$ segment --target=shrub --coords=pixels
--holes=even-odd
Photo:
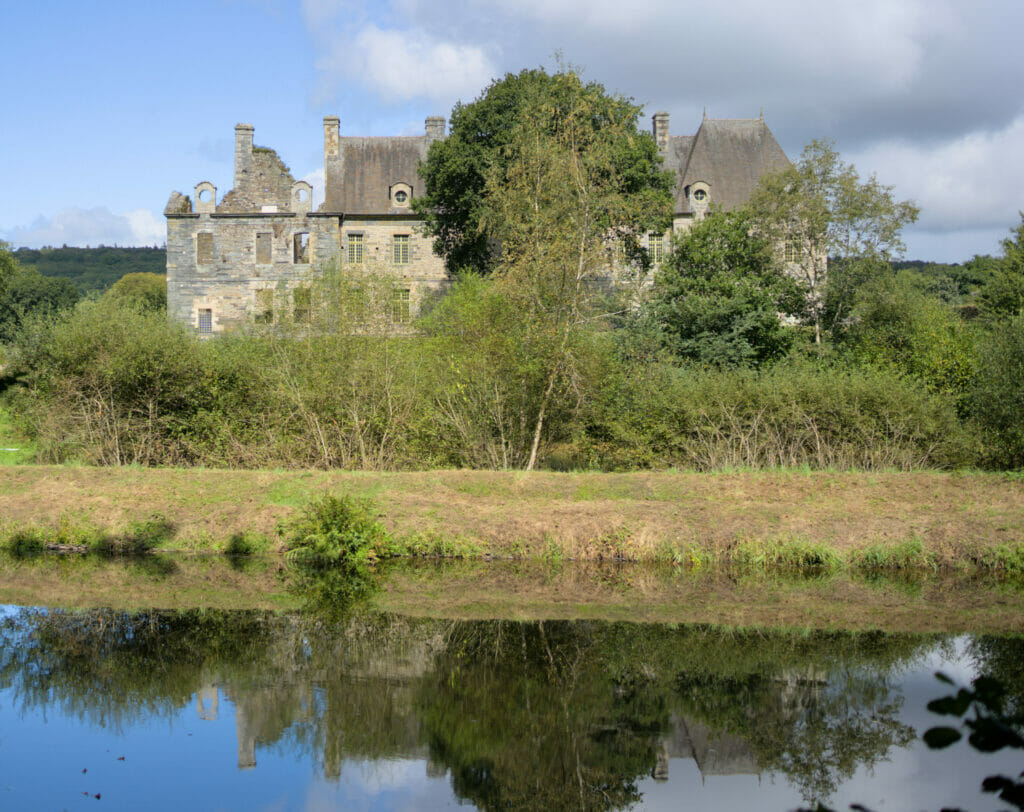
[[[390,544],[390,535],[377,517],[377,510],[372,500],[347,496],[326,495],[312,501],[294,517],[281,523],[279,531],[284,540],[288,559],[295,563],[313,567],[324,567],[336,564],[359,565],[374,560]]]

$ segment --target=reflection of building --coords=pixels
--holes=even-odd
[[[241,123],[235,127],[234,187],[218,200],[216,187],[205,180],[194,187],[195,200],[173,191],[166,206],[168,314],[202,333],[215,333],[247,321],[267,322],[309,318],[311,269],[328,262],[384,270],[398,280],[391,317],[401,323],[417,310],[420,301],[449,283],[443,260],[432,252],[432,240],[423,234],[411,201],[425,190],[418,168],[433,141],[445,138],[445,118],[427,117],[423,135],[396,137],[342,137],[338,117],[324,118],[324,204],[313,210],[311,184],[294,178],[274,150],[253,145],[253,126]],[[675,175],[672,230],[684,230],[714,209],[730,210],[746,202],[762,176],[789,166],[788,160],[763,119],[704,119],[695,135],[669,135],[669,113],[659,112],[653,116],[653,134],[665,167]],[[669,233],[641,236],[656,264],[669,248]]]
[[[712,775],[760,775],[760,769],[756,759],[747,742],[739,737],[713,731],[705,725],[673,714],[670,720],[670,731],[661,740],[662,746],[652,776],[657,780],[668,780],[669,758],[693,759],[703,778]]]

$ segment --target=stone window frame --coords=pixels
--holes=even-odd
[[[347,264],[364,264],[365,260],[365,252],[366,246],[365,233],[361,231],[351,231],[346,233],[346,249],[345,256]]]
[[[211,265],[214,264],[214,236],[213,232],[207,231],[201,231],[196,233],[195,248],[195,257],[197,266]],[[209,249],[208,254],[203,251],[200,238],[208,237]]]
[[[201,335],[211,335],[213,332],[213,313],[212,308],[201,308],[197,310],[197,332]]]
[[[399,266],[409,266],[411,258],[411,234],[394,234],[392,237],[392,264]]]
[[[273,263],[273,231],[267,232],[256,232],[254,236],[254,250],[255,264],[260,265],[269,265]],[[260,237],[266,237],[267,253],[268,257],[266,261],[261,261],[261,254],[260,250],[261,242]]]
[[[293,233],[292,258],[293,264],[310,264],[311,258],[311,249],[310,236],[308,231],[297,231]]]

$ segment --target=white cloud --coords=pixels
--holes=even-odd
[[[313,42],[321,85],[316,97],[325,99],[347,84],[355,83],[376,94],[384,104],[423,98],[450,104],[462,96],[474,97],[498,70],[488,55],[484,44],[465,42],[440,33],[430,33],[423,27],[404,25],[398,27],[388,24],[397,17],[382,12],[383,20],[370,20],[361,6],[342,0],[305,0],[302,7],[305,23]]]
[[[370,24],[359,32],[353,40],[352,65],[374,88],[387,97],[398,99],[428,98],[434,100],[447,100],[475,96],[493,75],[496,69],[481,47],[456,43],[435,38],[423,32],[392,29],[386,30]]]
[[[883,182],[894,186],[898,196],[913,198],[922,209],[918,230],[941,231],[998,228],[1006,231],[1018,221],[1018,211],[1022,206],[1021,190],[1024,186],[1024,164],[1019,160],[1024,151],[1024,114],[999,131],[978,131],[933,145],[915,144],[906,140],[878,142],[852,159],[862,174],[876,173]]]
[[[150,210],[139,209],[117,215],[104,207],[85,209],[77,207],[67,207],[51,217],[38,216],[30,225],[12,227],[4,232],[3,239],[18,247],[38,248],[45,246],[96,246],[101,245],[138,246],[163,245],[166,238],[166,230],[163,219]]]

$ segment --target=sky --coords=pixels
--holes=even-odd
[[[920,220],[904,232],[908,258],[961,263],[976,254],[995,254],[1024,209],[1024,64],[1018,47],[1024,8],[1020,0],[759,0],[481,0],[177,0],[173,3],[39,0],[4,4],[5,40],[0,59],[0,238],[19,248],[49,245],[163,245],[165,237],[164,205],[173,189],[191,195],[196,183],[209,179],[223,196],[232,184],[234,125],[243,121],[255,126],[255,143],[275,148],[294,173],[322,189],[323,116],[339,115],[343,135],[419,134],[428,115],[448,115],[456,101],[471,102],[504,73],[557,64],[556,53],[593,81],[644,106],[643,127],[655,111],[668,110],[673,134],[695,133],[702,118],[763,117],[792,160],[812,138],[831,138],[844,159],[921,206]]]

